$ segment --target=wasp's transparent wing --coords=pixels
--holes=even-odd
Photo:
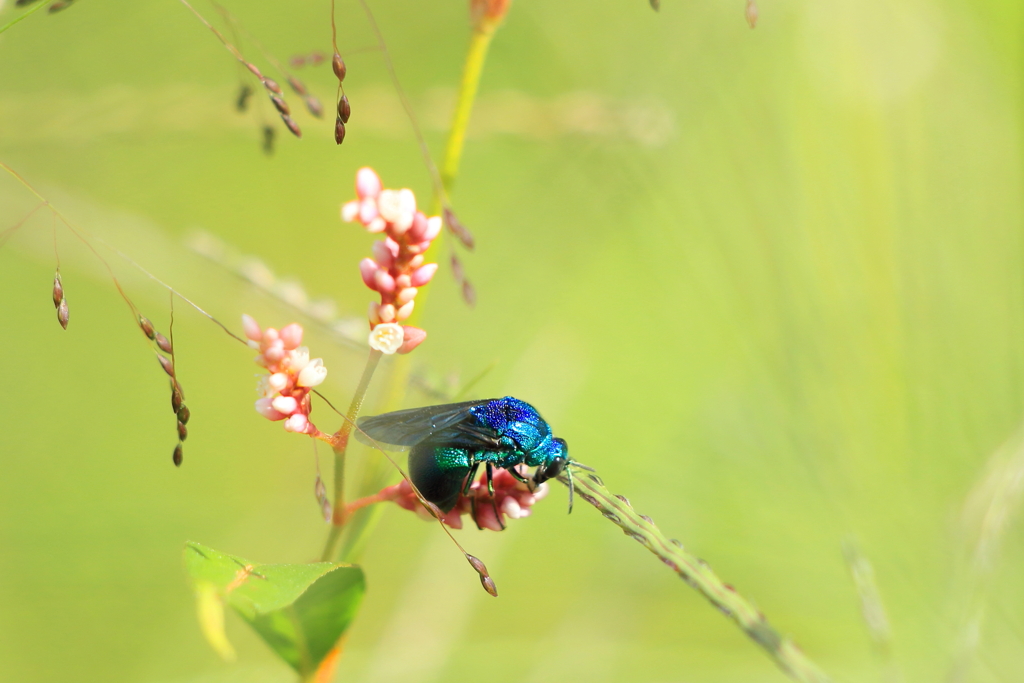
[[[492,432],[476,424],[475,419],[469,411],[472,407],[487,403],[494,399],[480,400],[410,409],[358,418],[355,433],[357,440],[368,445],[386,445],[395,450],[404,450],[422,443],[428,442],[467,447],[488,447],[496,436]]]

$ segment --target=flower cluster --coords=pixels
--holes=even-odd
[[[413,313],[417,291],[432,279],[438,268],[436,263],[425,264],[423,254],[441,231],[442,223],[440,216],[427,218],[417,207],[414,193],[408,189],[395,190],[383,189],[379,176],[368,166],[357,171],[356,180],[357,199],[345,203],[341,210],[342,219],[347,222],[359,221],[370,233],[383,233],[384,239],[373,244],[373,257],[364,259],[360,264],[360,274],[367,287],[380,294],[380,302],[371,303],[368,316],[371,328],[370,346],[386,354],[408,353],[425,339],[427,333],[419,328],[399,324]]]
[[[287,431],[315,435],[319,430],[308,420],[311,408],[310,391],[326,379],[327,371],[320,358],[309,359],[309,348],[301,346],[303,329],[298,323],[292,323],[279,330],[272,328],[262,329],[251,316],[243,315],[243,327],[250,346],[260,351],[255,360],[257,364],[267,369],[270,374],[261,378],[258,390],[262,397],[255,402],[255,409],[261,415],[272,421],[285,420],[284,426]]]
[[[441,517],[442,521],[451,528],[462,529],[462,515],[471,515],[478,528],[499,531],[505,529],[505,518],[517,519],[529,516],[533,505],[547,495],[549,486],[545,483],[532,489],[527,485],[518,481],[505,469],[497,469],[493,475],[494,501],[489,494],[484,474],[474,482],[468,495],[461,495],[452,510]],[[387,487],[374,496],[364,500],[368,503],[392,501],[404,509],[416,512],[419,516],[428,521],[434,518],[418,499],[408,479],[397,484]],[[352,505],[359,508],[361,501],[355,501]]]

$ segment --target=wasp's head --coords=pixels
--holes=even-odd
[[[544,465],[538,467],[534,475],[534,483],[539,485],[545,481],[555,478],[560,475],[569,462],[568,449],[565,439],[555,438],[552,442],[551,449]]]

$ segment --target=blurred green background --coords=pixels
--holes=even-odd
[[[1024,396],[1024,281],[1021,200],[1021,7],[983,0],[762,0],[756,31],[745,25],[743,1],[665,2],[657,14],[642,0],[612,2],[516,0],[489,56],[453,201],[479,246],[463,260],[480,302],[470,311],[444,267],[421,308],[429,339],[410,359],[421,384],[458,385],[495,363],[473,396],[515,395],[536,404],[579,458],[734,585],[839,681],[1013,681],[1024,671],[1024,534],[1013,522],[1024,474],[1020,427]],[[56,230],[72,320],[65,334],[51,305],[53,219],[40,210],[0,252],[0,680],[11,681],[277,682],[294,676],[237,618],[227,622],[240,661],[224,664],[201,639],[180,558],[186,538],[261,562],[302,562],[317,557],[326,532],[313,496],[315,464],[311,445],[256,416],[252,354],[179,303],[175,331],[179,371],[193,415],[182,469],[169,462],[175,439],[164,377],[101,265],[64,227]],[[266,324],[307,323],[309,347],[329,367],[326,395],[346,405],[365,356],[184,244],[201,229],[337,304],[341,316],[362,316],[370,298],[355,270],[372,238],[337,218],[358,166],[373,165],[389,187],[413,187],[425,205],[431,185],[413,138],[358,4],[338,0],[338,26],[353,113],[344,147],[331,142],[332,122],[295,115],[306,135],[297,141],[279,128],[275,155],[260,153],[259,112],[236,114],[237,65],[180,3],[81,0],[60,14],[39,13],[0,36],[0,154],[78,225],[123,251],[231,326],[247,311]],[[363,557],[370,587],[336,678],[347,681],[783,681],[785,676],[720,613],[585,504],[567,517],[562,489],[503,533],[462,531],[467,549],[485,559],[502,593],[491,600],[441,531],[398,509],[387,509]],[[431,149],[440,154],[469,33],[465,2],[372,2]],[[328,2],[234,2],[227,6],[279,57],[330,49]],[[892,628],[891,663],[874,648],[840,547],[853,537],[872,564]],[[166,332],[167,293],[96,242],[138,305]],[[7,175],[0,177],[0,231],[16,223],[37,202]],[[297,71],[329,107],[335,83],[326,64]],[[378,376],[368,409],[380,408],[385,371]],[[413,387],[404,405],[434,401]],[[335,428],[338,421],[319,407],[318,425]],[[0,24],[22,12],[8,0]]]

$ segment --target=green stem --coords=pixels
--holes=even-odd
[[[47,2],[40,2],[38,5],[20,15],[1,27],[0,28],[0,35],[13,26],[47,5]]]
[[[596,508],[608,519],[623,529],[624,533],[640,543],[658,557],[689,585],[702,594],[720,611],[735,622],[755,643],[769,654],[780,668],[791,678],[802,683],[827,683],[831,680],[788,638],[780,634],[752,604],[719,578],[704,561],[683,549],[682,544],[669,538],[655,526],[651,519],[635,512],[626,498],[612,494],[597,475],[580,473],[573,478],[576,493]],[[564,473],[558,479],[568,486],[568,477]]]
[[[475,29],[472,34],[464,65],[457,102],[446,147],[444,160],[441,171],[441,179],[445,192],[449,192],[458,173],[460,161],[473,104],[477,93],[480,79],[490,44],[495,30],[491,29]]]
[[[336,554],[346,520],[345,493],[345,464],[347,447],[352,428],[366,394],[370,382],[382,355],[380,351],[371,349],[365,366],[345,419],[333,438],[333,447],[335,455],[334,474],[334,492],[332,524],[321,558],[322,561],[330,561]]]

